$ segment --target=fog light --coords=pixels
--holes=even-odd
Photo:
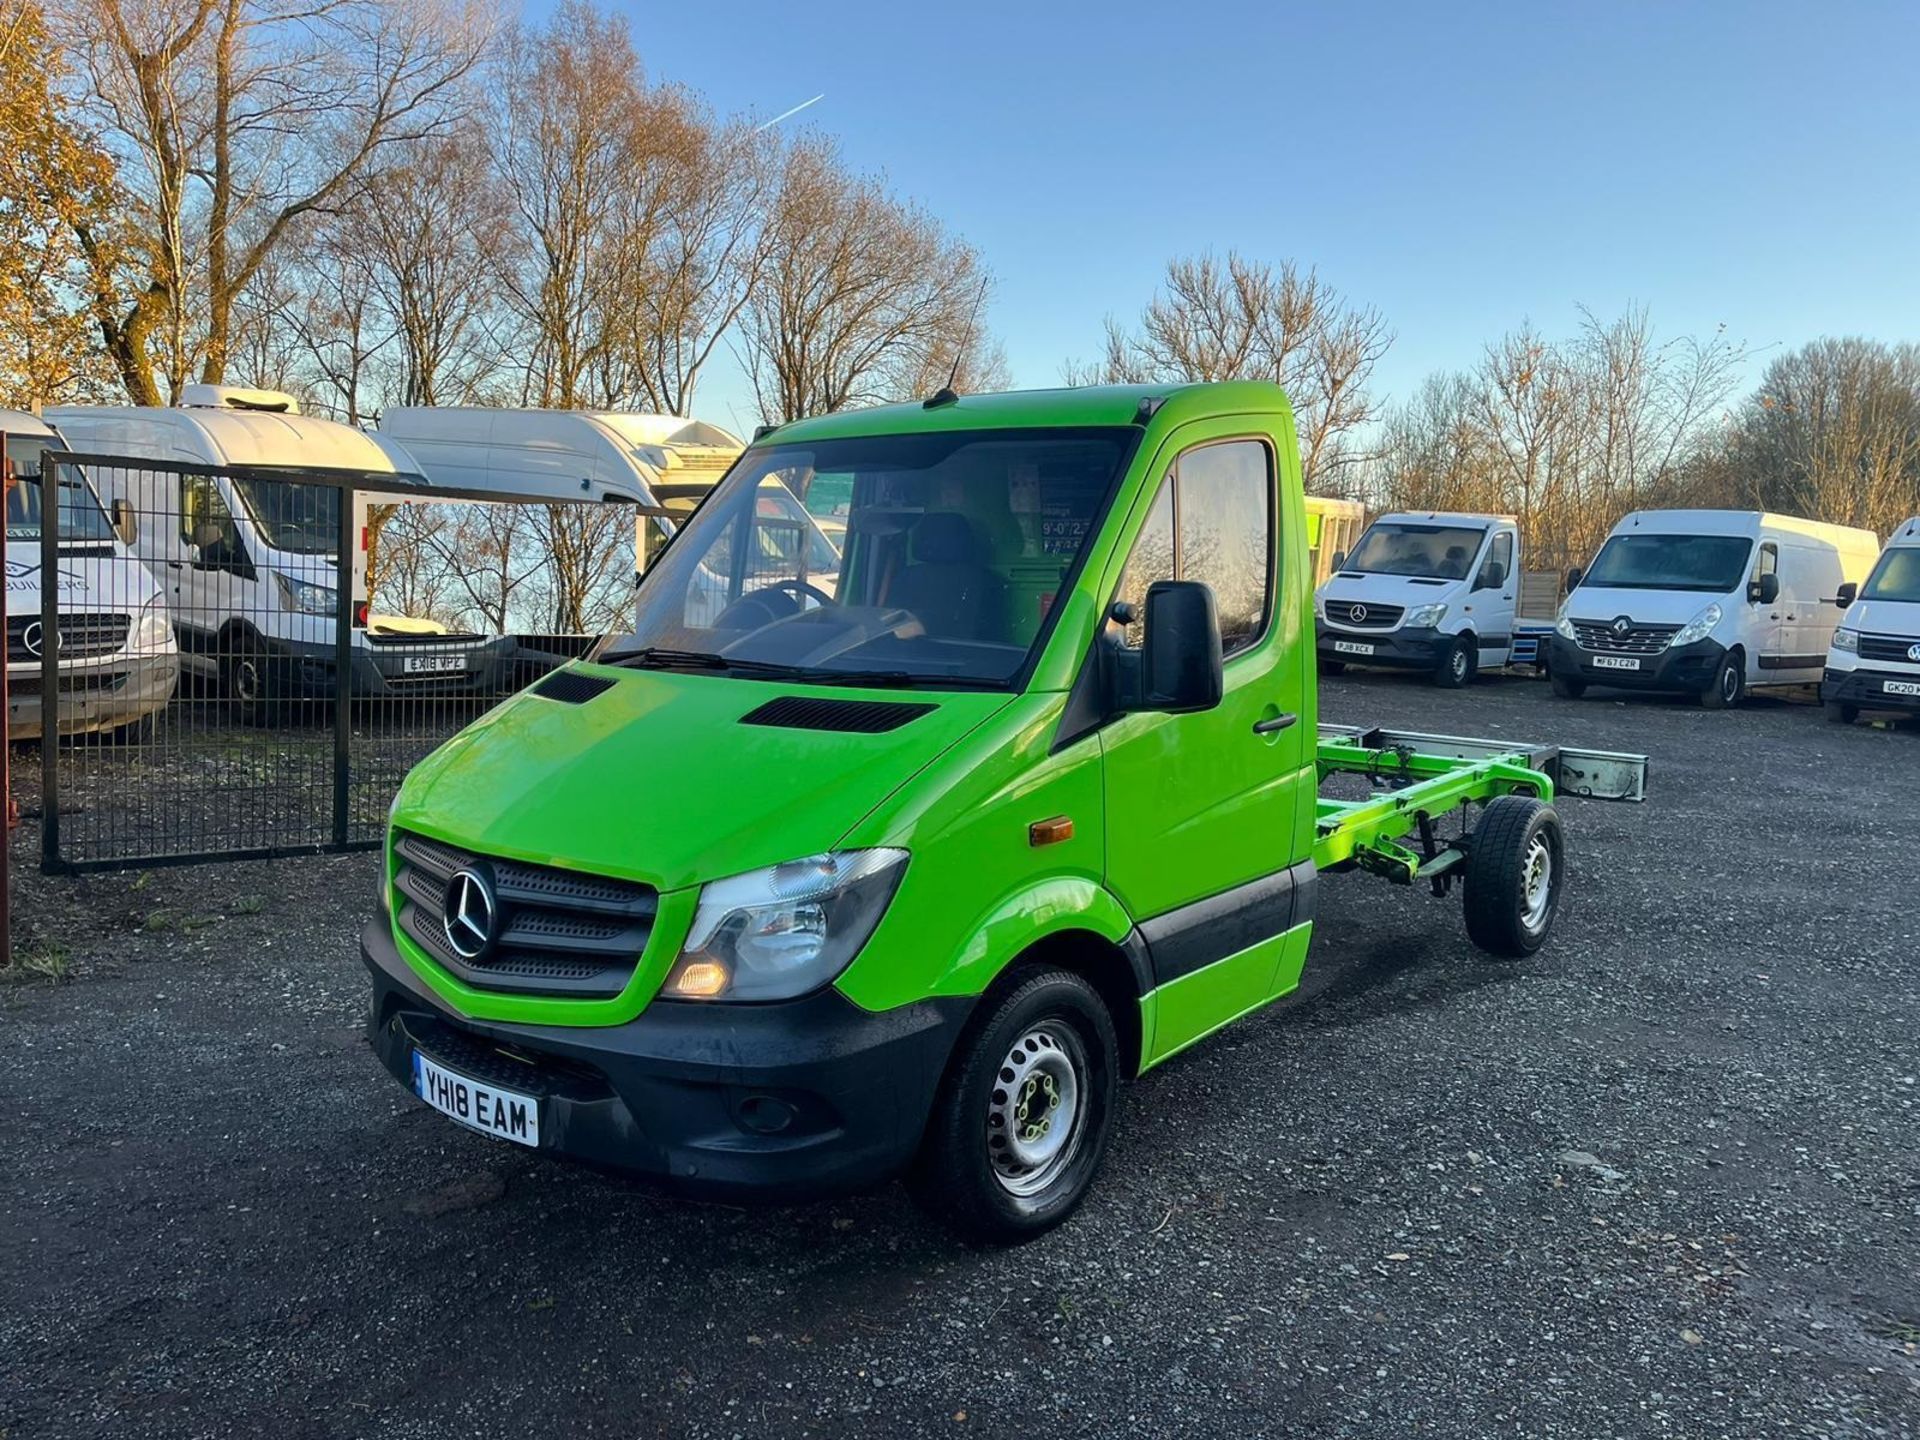
[[[796,1118],[794,1108],[786,1101],[767,1095],[751,1095],[740,1102],[736,1108],[737,1119],[743,1128],[759,1134],[775,1134],[788,1128]]]

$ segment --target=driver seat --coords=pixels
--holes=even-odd
[[[925,515],[911,531],[916,562],[902,569],[891,581],[886,603],[911,612],[922,622],[928,635],[937,639],[996,640],[1005,638],[1006,587],[1003,578],[983,562],[979,543],[966,516],[955,512],[936,512]]]

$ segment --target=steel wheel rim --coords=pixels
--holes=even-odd
[[[1003,1190],[1018,1198],[1030,1198],[1045,1190],[1071,1165],[1081,1147],[1086,1127],[1086,1056],[1077,1033],[1058,1021],[1041,1021],[1025,1032],[1010,1048],[994,1077],[986,1124],[986,1139],[993,1176]]]
[[[1737,697],[1740,679],[1739,672],[1730,664],[1723,672],[1722,685],[1723,698],[1730,703]]]
[[[1530,841],[1523,861],[1522,878],[1522,922],[1530,933],[1536,933],[1543,928],[1552,901],[1554,860],[1551,847],[1544,835],[1535,835]]]
[[[1455,679],[1465,680],[1468,670],[1468,657],[1465,649],[1456,649],[1453,656],[1452,667]]]
[[[243,701],[250,702],[258,698],[262,688],[259,668],[252,658],[243,656],[235,662],[233,677],[233,687],[236,697]]]

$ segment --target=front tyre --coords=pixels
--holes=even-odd
[[[1516,959],[1534,953],[1545,943],[1553,926],[1567,871],[1561,825],[1553,808],[1537,798],[1509,795],[1491,800],[1470,839],[1463,893],[1466,929],[1473,944],[1495,955]]]
[[[1549,671],[1549,680],[1552,693],[1556,698],[1575,700],[1582,698],[1587,691],[1587,684],[1579,678]]]
[[[1825,704],[1825,713],[1827,720],[1831,723],[1842,725],[1851,725],[1857,720],[1859,711],[1857,706],[1837,701],[1830,701]]]
[[[1078,974],[1051,968],[1025,972],[997,999],[990,997],[961,1040],[940,1088],[910,1184],[918,1203],[961,1233],[976,1240],[1007,1244],[1029,1240],[1065,1220],[1084,1198],[1104,1155],[1111,1132],[1118,1084],[1118,1045],[1111,1017],[1099,994]]]
[[[1723,656],[1712,680],[1699,696],[1703,708],[1718,710],[1734,708],[1744,699],[1746,686],[1743,654],[1737,650],[1730,650]]]
[[[1454,689],[1463,688],[1471,682],[1477,668],[1477,646],[1471,636],[1462,635],[1456,638],[1441,660],[1433,675],[1434,683],[1441,688]]]

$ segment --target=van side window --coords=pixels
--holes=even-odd
[[[1483,562],[1475,588],[1493,588],[1504,584],[1511,579],[1513,544],[1513,533],[1503,531],[1495,536],[1491,544],[1486,558]]]
[[[180,524],[182,541],[200,546],[203,560],[210,564],[240,558],[239,538],[230,509],[211,476],[189,473],[181,478]]]
[[[1762,576],[1778,574],[1778,546],[1773,542],[1764,542],[1759,548],[1754,577],[1757,581]]]
[[[1163,485],[1126,565],[1116,597],[1135,604],[1136,618],[1123,639],[1128,648],[1139,648],[1144,636],[1144,607],[1147,588],[1158,579],[1198,580],[1213,588],[1222,633],[1223,653],[1229,657],[1250,647],[1265,630],[1273,584],[1273,472],[1267,447],[1256,440],[1205,444],[1181,455]]]

